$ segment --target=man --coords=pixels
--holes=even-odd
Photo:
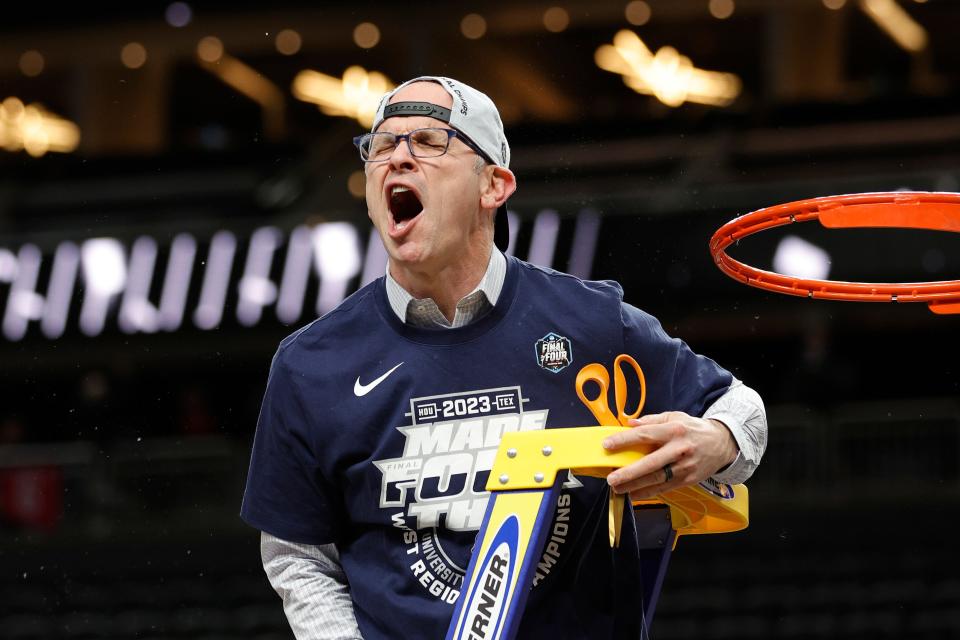
[[[552,552],[539,567],[518,634],[519,638],[632,638],[642,634],[636,531],[628,517],[619,549],[609,549],[606,518],[609,489],[641,499],[709,478],[737,484],[751,476],[766,446],[766,422],[761,398],[710,359],[694,354],[682,341],[669,338],[655,319],[622,301],[622,289],[613,282],[589,282],[503,256],[509,239],[504,204],[517,187],[498,111],[486,95],[454,79],[426,77],[409,81],[383,97],[371,133],[356,139],[366,169],[368,213],[390,255],[386,276],[358,291],[333,311],[285,339],[274,358],[256,434],[241,517],[262,532],[263,564],[298,638],[444,638],[488,499],[484,489],[499,438],[506,431],[581,426],[597,423],[575,395],[576,371],[591,361],[610,366],[618,353],[630,353],[641,363],[647,382],[646,413],[631,430],[607,443],[613,449],[646,443],[657,450],[603,479],[570,476],[558,500]]]

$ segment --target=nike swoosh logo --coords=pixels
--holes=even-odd
[[[365,385],[360,383],[360,377],[358,376],[354,386],[354,392],[357,397],[361,397],[366,395],[390,375],[404,363],[401,362],[385,373],[371,382]]]

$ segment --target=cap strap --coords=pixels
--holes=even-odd
[[[420,116],[431,117],[446,122],[450,122],[451,110],[428,102],[398,102],[387,105],[384,110],[383,119],[395,116]]]

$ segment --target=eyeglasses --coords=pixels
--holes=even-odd
[[[424,158],[438,157],[447,153],[451,139],[457,137],[475,152],[486,160],[486,155],[470,140],[457,130],[445,128],[422,128],[413,130],[405,134],[397,134],[386,132],[367,133],[353,138],[353,143],[359,150],[361,159],[365,162],[380,162],[387,161],[402,140],[406,140],[409,152],[413,157]]]

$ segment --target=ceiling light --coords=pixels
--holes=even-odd
[[[543,16],[543,22],[546,29],[551,32],[556,33],[562,32],[569,26],[570,20],[568,12],[561,7],[554,6],[546,10]]]
[[[733,0],[709,0],[709,10],[712,16],[718,19],[724,19],[728,18],[733,14],[735,7]]]
[[[38,76],[43,71],[45,63],[44,58],[40,52],[36,50],[28,50],[21,55],[18,62],[20,70],[25,76],[32,77]]]
[[[166,8],[165,17],[167,23],[174,27],[183,27],[190,23],[192,16],[192,11],[189,5],[184,2],[173,2]]]
[[[147,52],[144,46],[138,42],[130,42],[123,46],[120,56],[123,65],[131,69],[137,69],[143,66],[147,59]]]
[[[654,96],[668,106],[675,107],[687,101],[720,106],[729,105],[739,94],[742,84],[735,74],[702,70],[694,67],[690,59],[671,47],[661,47],[654,55],[637,34],[629,30],[622,30],[615,35],[612,45],[603,45],[595,52],[595,62],[601,69],[622,75],[625,84],[637,92]]]
[[[925,49],[928,43],[927,31],[909,15],[902,7],[892,0],[860,0],[859,5],[862,10],[902,48],[912,53],[916,53]]]
[[[370,22],[363,22],[356,26],[353,33],[353,38],[356,45],[362,48],[367,49],[375,47],[380,40],[380,30],[376,25]]]
[[[633,0],[626,5],[625,12],[625,17],[630,24],[637,26],[641,26],[647,23],[651,17],[651,10],[649,4],[643,0]]]
[[[275,45],[278,52],[284,55],[293,55],[299,52],[303,43],[300,35],[297,31],[290,29],[284,29],[277,34],[275,40]]]
[[[341,79],[311,70],[302,71],[293,79],[292,90],[295,97],[303,101],[317,104],[321,111],[328,115],[341,116],[354,118],[365,127],[372,126],[380,98],[395,86],[387,77],[376,71],[369,72],[359,66],[352,66],[345,70]]]
[[[198,42],[197,49],[197,55],[202,61],[210,63],[216,63],[222,58],[224,51],[223,43],[220,39],[214,36],[208,36],[203,38]]]
[[[464,36],[469,39],[479,39],[485,34],[487,27],[486,21],[480,14],[472,13],[463,17],[460,24],[461,31]]]
[[[355,170],[349,175],[347,183],[348,190],[353,197],[360,199],[365,198],[366,181],[365,172],[362,170]]]
[[[24,150],[32,156],[39,157],[50,151],[67,153],[76,150],[80,139],[80,131],[76,124],[60,117],[36,103],[27,105],[17,98],[9,97],[0,102],[0,147],[13,152]]]

